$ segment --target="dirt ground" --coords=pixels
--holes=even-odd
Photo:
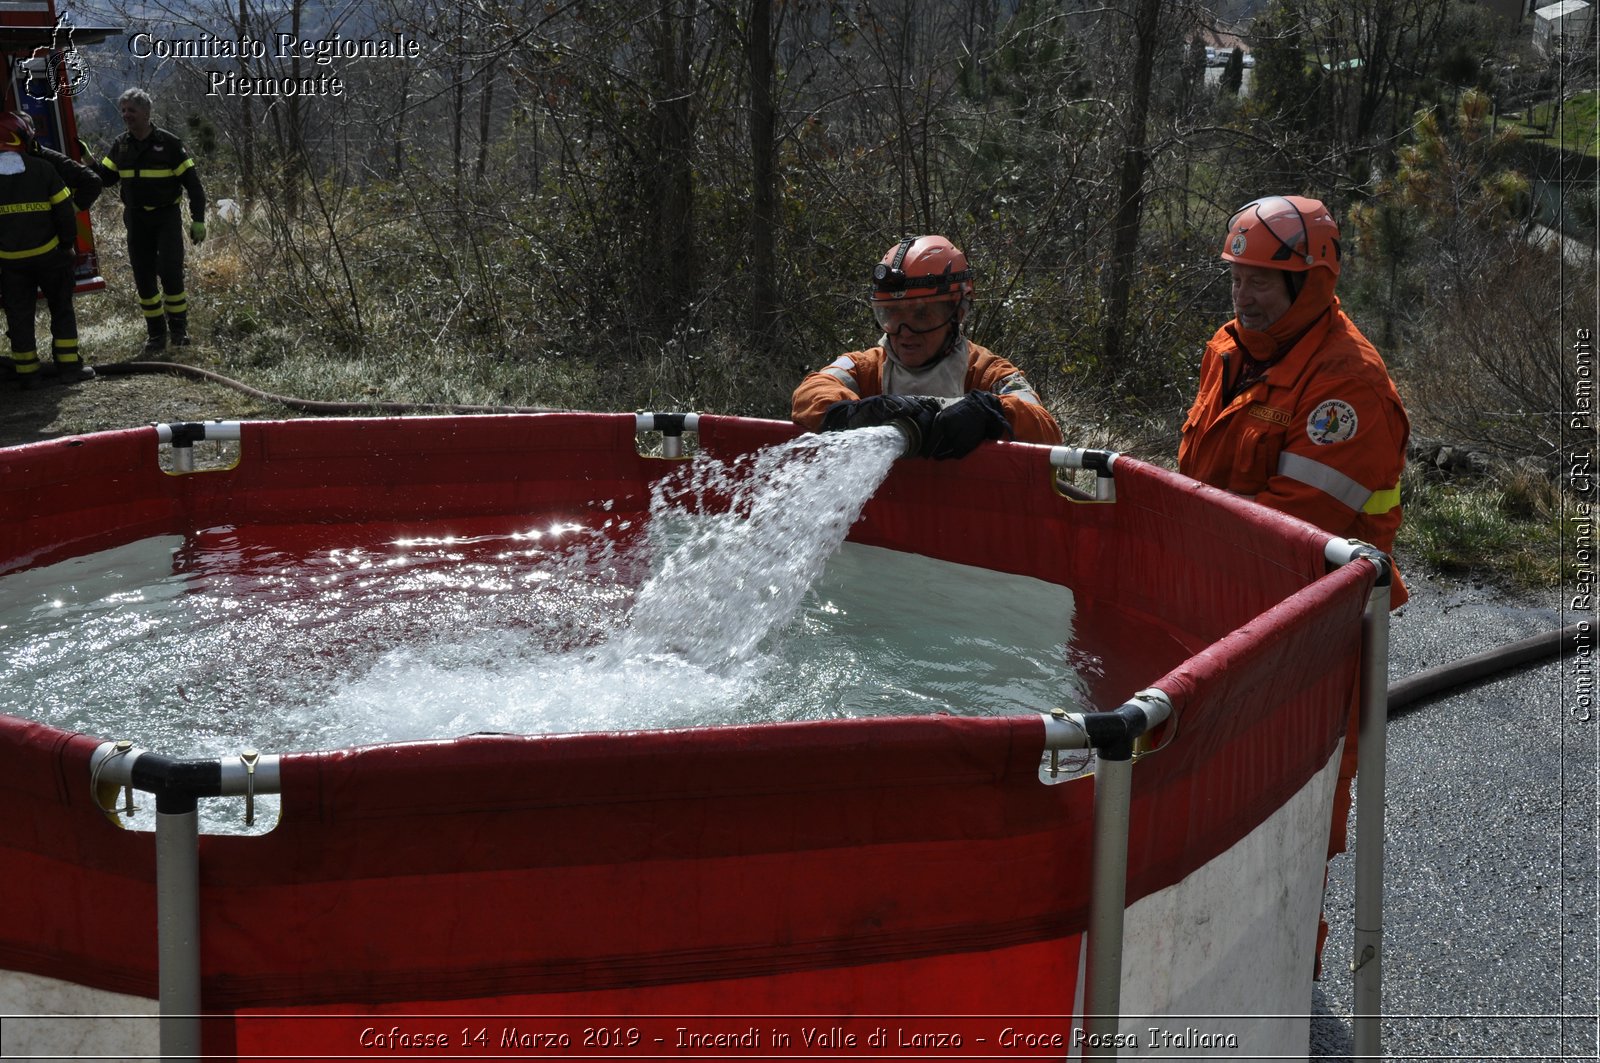
[[[103,370],[94,380],[70,387],[50,384],[26,392],[9,385],[0,390],[0,446],[14,446],[63,436],[171,422],[223,419],[273,419],[290,415],[283,407],[251,397],[223,386],[166,373],[117,374],[116,367]]]

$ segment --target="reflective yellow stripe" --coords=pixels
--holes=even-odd
[[[70,190],[63,186],[63,188],[51,197],[49,202],[52,206],[60,203],[66,200],[71,195]]]
[[[150,169],[128,170],[117,170],[120,178],[143,178],[152,179],[173,178],[180,175],[193,165],[192,160],[186,160],[178,168],[154,170]]]
[[[1397,485],[1389,489],[1374,492],[1362,508],[1362,512],[1375,515],[1385,513],[1399,506],[1401,502],[1401,488]]]
[[[59,239],[53,236],[46,244],[27,250],[11,252],[0,251],[0,259],[15,260],[39,256],[55,249],[59,246]]]
[[[42,201],[32,201],[19,203],[0,205],[0,214],[14,214],[44,212],[49,212],[52,208],[52,202]]]

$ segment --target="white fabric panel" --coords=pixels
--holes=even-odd
[[[12,971],[2,971],[0,979],[0,1058],[45,1061],[91,1058],[110,1059],[160,1058],[158,1002],[151,999],[98,990],[59,980]]]
[[[1121,1032],[1133,1039],[1121,1057],[1235,1058],[1305,1060],[1308,1056],[1315,947],[1341,742],[1326,765],[1297,793],[1234,846],[1174,885],[1133,903],[1125,914]]]

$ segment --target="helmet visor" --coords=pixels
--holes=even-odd
[[[1270,257],[1272,261],[1287,262],[1302,258],[1309,265],[1312,257],[1306,253],[1308,242],[1308,233],[1304,218],[1292,202],[1281,196],[1272,196],[1253,201],[1238,210],[1229,221],[1229,233],[1237,233],[1255,220],[1275,238],[1279,246]]]
[[[906,303],[874,303],[872,308],[875,320],[885,333],[892,336],[904,329],[916,334],[922,334],[934,331],[955,321],[960,301],[940,300],[920,300]]]

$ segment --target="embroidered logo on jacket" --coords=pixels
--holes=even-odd
[[[1324,445],[1350,440],[1356,433],[1358,426],[1357,414],[1351,405],[1341,400],[1329,399],[1319,404],[1308,417],[1306,428],[1309,439],[1315,444]]]
[[[1289,412],[1261,403],[1255,403],[1247,411],[1250,416],[1287,427],[1291,421],[1291,416]]]

